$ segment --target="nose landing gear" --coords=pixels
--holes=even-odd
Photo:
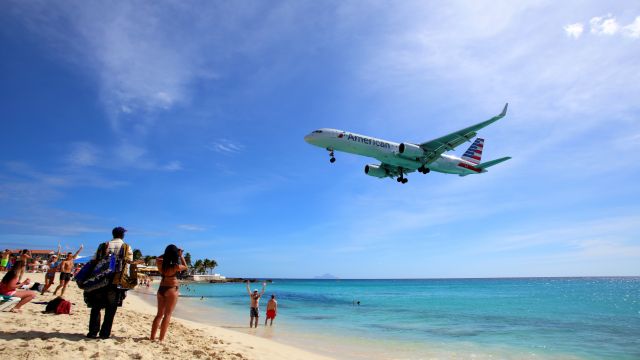
[[[421,167],[417,169],[420,172],[424,174],[426,174],[430,172],[430,169],[424,166],[421,166]]]

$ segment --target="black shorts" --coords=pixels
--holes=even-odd
[[[60,274],[60,281],[70,281],[72,276],[72,273],[68,273],[62,272]]]
[[[252,307],[250,309],[250,315],[252,318],[255,317],[259,317],[259,308],[255,307],[256,308]]]

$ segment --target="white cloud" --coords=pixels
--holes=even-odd
[[[202,231],[206,230],[206,228],[202,226],[193,224],[181,224],[177,227],[183,230],[192,231]]]
[[[245,149],[243,145],[233,142],[227,139],[219,139],[207,145],[208,149],[219,153],[232,154],[238,153]]]
[[[175,171],[182,170],[182,164],[178,161],[172,161],[166,164],[167,165],[162,166],[162,169],[168,171]]]
[[[72,165],[77,166],[91,166],[96,164],[99,152],[99,150],[93,145],[89,143],[85,142],[80,142],[78,143],[72,144],[72,149],[70,155],[68,156],[68,160]]]
[[[619,31],[620,27],[615,18],[610,14],[602,17],[593,17],[590,21],[591,33],[599,35],[614,35]]]
[[[576,39],[580,37],[582,34],[584,30],[584,25],[581,23],[573,23],[575,24],[570,24],[563,27],[565,31],[568,36]]]
[[[561,256],[569,257],[592,258],[640,257],[640,245],[635,242],[635,236],[640,230],[640,217],[635,215],[623,215],[606,218],[550,224],[541,227],[538,223],[535,228],[527,229],[519,229],[510,234],[493,234],[494,238],[499,239],[491,241],[485,248],[487,252],[519,252],[523,249],[542,248],[566,249]]]
[[[174,3],[155,4],[139,3],[89,4],[83,1],[71,1],[54,4],[44,2],[14,3],[14,11],[33,32],[45,38],[57,55],[72,63],[81,69],[88,69],[97,80],[102,101],[115,129],[122,131],[129,131],[123,127],[130,126],[139,130],[140,124],[131,124],[131,114],[153,115],[156,111],[162,111],[187,102],[191,95],[190,86],[200,77],[211,72],[204,63],[206,58],[201,53],[200,40],[208,38],[208,34],[200,29],[202,17],[195,8]]]
[[[634,22],[624,27],[623,27],[622,31],[623,35],[633,38],[640,38],[640,16],[639,16],[635,18]]]

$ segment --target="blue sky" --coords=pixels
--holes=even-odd
[[[620,275],[640,275],[640,192],[638,188],[640,140],[640,4],[633,1],[532,1],[383,2],[379,1],[109,2],[76,2],[8,1],[0,15],[0,100],[3,129],[0,136],[0,247],[53,248],[59,241],[70,250],[84,243],[86,256],[110,236],[111,227],[122,225],[129,229],[127,240],[146,254],[160,254],[168,243],[180,245],[196,257],[217,259],[219,272],[229,276],[308,277],[329,273],[345,278]],[[510,103],[509,116],[480,133],[486,139],[484,158],[514,157],[481,176],[460,177],[441,174],[413,174],[406,185],[364,176],[363,167],[376,161],[343,153],[332,166],[325,151],[305,143],[302,136],[319,127],[339,128],[399,142],[423,142],[496,115],[506,101]]]

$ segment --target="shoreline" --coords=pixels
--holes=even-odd
[[[129,292],[122,307],[118,309],[114,321],[111,339],[102,340],[85,338],[88,329],[89,311],[84,302],[82,292],[73,281],[68,285],[64,298],[72,302],[71,314],[67,315],[44,314],[45,304],[38,304],[53,299],[52,292],[37,296],[33,301],[23,306],[22,313],[0,312],[3,325],[0,334],[0,352],[8,354],[15,359],[67,359],[71,358],[98,359],[169,359],[191,357],[198,359],[235,360],[263,359],[268,360],[290,359],[328,360],[332,358],[310,352],[261,337],[173,316],[165,342],[152,341],[148,339],[153,318],[157,309],[143,300],[135,290]],[[44,273],[27,273],[25,278],[31,278],[32,282],[44,283]],[[56,287],[59,282],[59,274],[56,274]]]

